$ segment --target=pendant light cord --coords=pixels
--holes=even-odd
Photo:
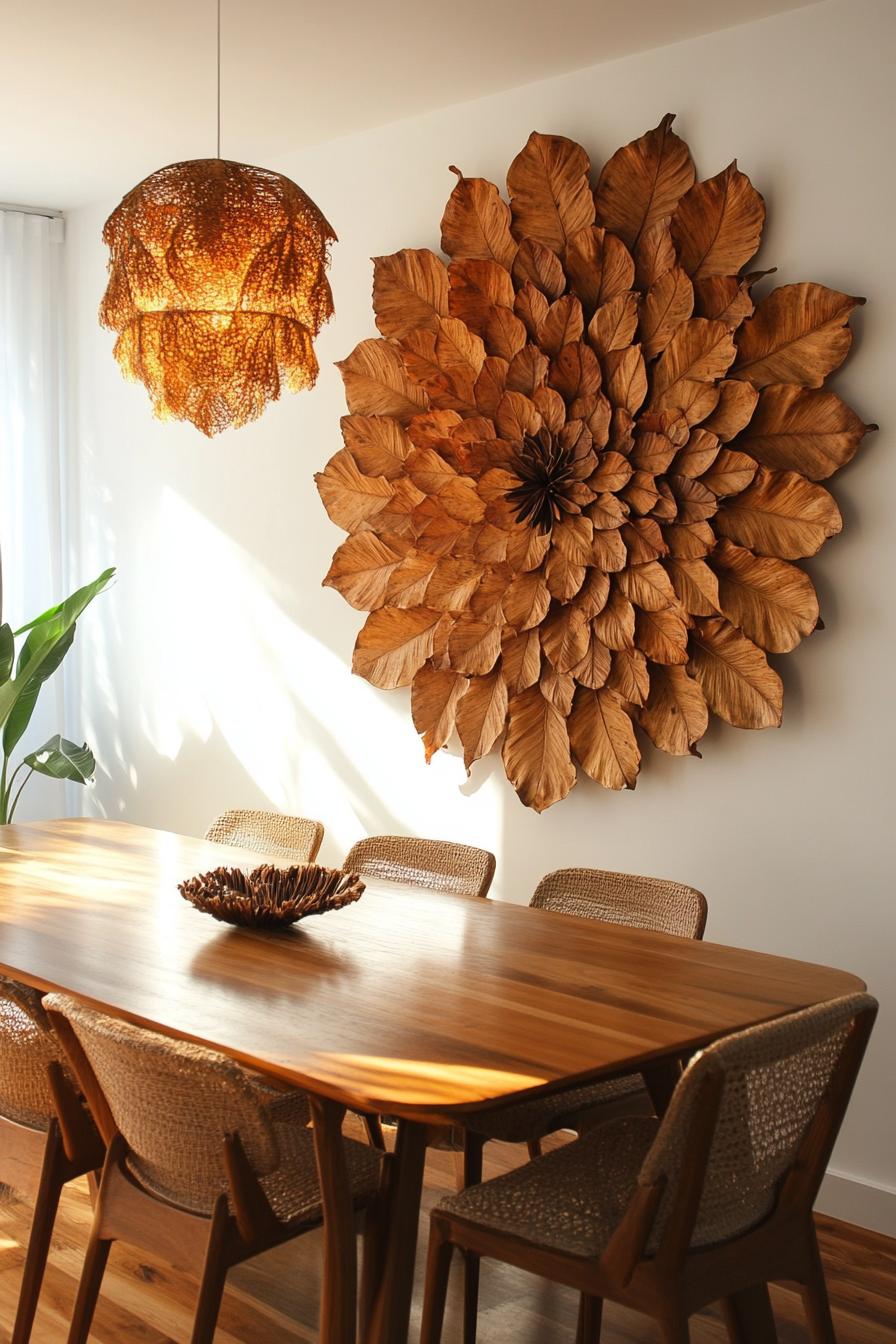
[[[221,0],[217,0],[217,158],[221,159]]]

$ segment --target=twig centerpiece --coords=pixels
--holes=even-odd
[[[610,157],[593,186],[585,149],[564,137],[534,133],[508,170],[508,205],[494,184],[459,173],[442,220],[443,261],[428,249],[406,249],[374,260],[373,302],[382,339],[363,340],[340,365],[350,413],[342,421],[344,445],[316,480],[331,520],[347,531],[324,581],[368,616],[355,644],[353,670],[381,689],[411,685],[412,715],[429,760],[457,728],[467,768],[502,740],[505,771],[524,803],[540,811],[568,795],[580,768],[607,788],[634,787],[642,758],[635,725],[660,749],[674,755],[694,754],[713,712],[735,727],[761,729],[781,723],[782,683],[766,655],[788,653],[820,623],[813,583],[794,562],[815,554],[843,525],[835,500],[820,483],[851,459],[870,426],[823,384],[851,349],[850,313],[862,300],[815,283],[784,284],[755,301],[752,288],[766,273],[746,269],[760,246],[766,204],[736,163],[702,182],[671,117]]]
[[[308,916],[338,909],[359,900],[366,887],[357,875],[315,865],[305,865],[282,868],[263,864],[247,874],[241,870],[221,867],[178,884],[182,896],[197,908],[224,922],[247,927],[270,927],[291,924]]]

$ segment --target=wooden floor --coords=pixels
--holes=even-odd
[[[225,1297],[216,1344],[311,1344],[316,1338],[320,1259],[319,1234],[313,1233],[233,1271]],[[189,1339],[194,1287],[191,1279],[157,1260],[118,1245],[113,1249],[91,1338],[97,1344],[176,1344]],[[896,1241],[822,1217],[820,1233],[837,1328],[838,1344],[893,1344],[896,1339]],[[567,1344],[575,1340],[575,1294],[494,1263],[485,1263],[482,1277],[481,1344]],[[33,1337],[34,1344],[64,1344],[91,1215],[86,1183],[80,1181],[63,1195],[42,1301]],[[0,1205],[0,1342],[9,1340],[31,1210],[13,1198]],[[605,1312],[603,1344],[648,1344],[656,1339],[651,1322],[637,1314],[609,1305]],[[804,1344],[807,1339],[797,1294],[784,1288],[772,1290],[781,1344]],[[452,1155],[435,1151],[428,1156],[426,1209],[453,1185]],[[692,1321],[692,1344],[719,1344],[727,1338],[716,1313],[711,1312]],[[521,1160],[524,1149],[493,1143],[487,1150],[486,1175],[494,1175]],[[444,1337],[445,1344],[460,1341],[458,1281],[454,1283]],[[419,1337],[419,1290],[410,1332],[411,1344]],[[425,1244],[426,1223],[421,1221],[421,1246]],[[423,1257],[418,1255],[418,1286]]]

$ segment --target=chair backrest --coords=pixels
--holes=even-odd
[[[694,888],[670,880],[584,868],[571,868],[553,871],[540,880],[529,906],[690,938],[702,938],[707,918],[707,904],[704,896]]]
[[[639,1185],[651,1187],[662,1181],[664,1188],[647,1244],[649,1252],[659,1247],[677,1201],[693,1201],[688,1240],[691,1249],[728,1240],[761,1223],[774,1209],[785,1177],[799,1169],[806,1212],[811,1208],[845,1111],[878,1005],[868,994],[857,994],[823,1003],[722,1039],[697,1055],[681,1078],[639,1175]],[[704,1145],[702,1187],[694,1171],[694,1149]],[[816,1126],[809,1158],[800,1150],[811,1127]],[[707,1118],[707,1093],[713,1091],[718,1111]],[[710,1126],[701,1139],[697,1132]]]
[[[291,864],[312,863],[317,856],[324,834],[324,827],[319,821],[286,815],[271,811],[235,809],[224,812],[212,824],[206,833],[205,840],[229,844],[279,856]]]
[[[0,1115],[30,1128],[46,1130],[55,1113],[48,1077],[48,1066],[54,1062],[65,1063],[62,1049],[42,1006],[39,992],[11,979],[0,977]]]
[[[208,1213],[226,1185],[223,1157],[224,1139],[227,1134],[238,1134],[251,1165],[258,1175],[268,1174],[278,1166],[279,1154],[273,1125],[246,1072],[222,1054],[156,1033],[99,1013],[62,994],[50,994],[44,1000],[45,1008],[66,1018],[127,1149],[127,1165],[143,1187],[182,1207]],[[73,1064],[89,1100],[94,1089],[74,1060]]]
[[[459,843],[399,836],[372,836],[357,842],[345,858],[343,869],[366,877],[403,883],[445,893],[485,897],[493,879],[496,863],[495,856],[488,851]]]

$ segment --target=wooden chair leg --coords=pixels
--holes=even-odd
[[[690,1335],[688,1317],[682,1312],[673,1311],[662,1317],[658,1321],[660,1336],[664,1344],[690,1344]]]
[[[67,1344],[87,1344],[94,1313],[112,1242],[102,1239],[92,1230],[88,1244],[69,1332]]]
[[[367,1132],[369,1142],[371,1146],[380,1151],[386,1151],[386,1143],[379,1115],[365,1114],[363,1119]]]
[[[214,1224],[201,1278],[190,1344],[213,1344],[214,1337],[227,1273],[227,1264],[223,1254],[222,1237],[217,1236]]]
[[[576,1344],[600,1344],[603,1300],[583,1293],[580,1298],[576,1340]]]
[[[40,1182],[36,1199],[20,1290],[17,1311],[10,1344],[26,1344],[30,1338],[41,1288],[61,1191],[64,1183],[59,1168],[59,1163],[62,1153],[58,1130],[54,1137],[52,1129],[48,1136]]]
[[[809,1337],[813,1344],[837,1344],[827,1291],[825,1275],[814,1226],[810,1226],[809,1268],[806,1282],[801,1285],[801,1294],[806,1315]]]
[[[722,1301],[722,1311],[731,1344],[777,1344],[777,1333],[767,1285],[759,1284]]]
[[[529,1158],[534,1159],[540,1157],[542,1154],[542,1145],[540,1139],[535,1139],[527,1142],[527,1149]]]
[[[472,1251],[465,1251],[463,1255],[464,1267],[463,1344],[476,1344],[478,1320],[480,1269],[480,1256]]]
[[[420,1344],[440,1344],[444,1317],[453,1245],[447,1237],[445,1228],[436,1220],[431,1220],[424,1292]]]

